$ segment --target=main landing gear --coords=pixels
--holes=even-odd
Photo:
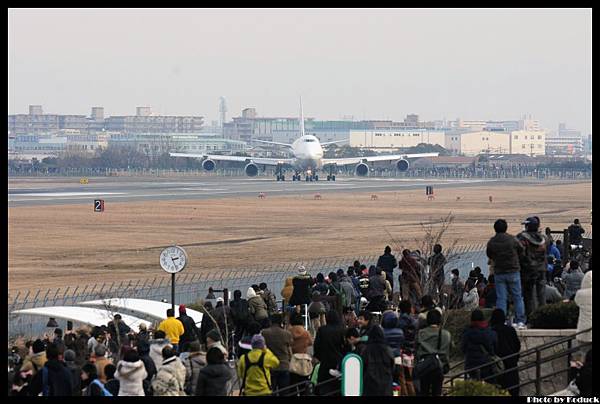
[[[327,181],[335,181],[336,177],[334,171],[334,167],[335,166],[331,165],[329,170],[329,174],[327,176]]]

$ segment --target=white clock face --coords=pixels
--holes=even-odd
[[[188,260],[187,255],[181,247],[175,246],[165,248],[160,255],[160,265],[166,272],[171,273],[175,273],[179,272],[184,269],[187,264]]]

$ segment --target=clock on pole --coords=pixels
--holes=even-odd
[[[171,278],[172,290],[171,289],[172,306],[173,312],[175,307],[175,274],[182,271],[187,265],[189,261],[187,254],[183,248],[176,245],[165,248],[161,253],[159,260],[161,266],[164,271],[171,274]]]

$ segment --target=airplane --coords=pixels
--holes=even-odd
[[[290,144],[270,141],[254,140],[256,142],[291,148],[293,157],[288,159],[235,156],[171,152],[170,157],[199,158],[203,159],[202,166],[205,170],[210,171],[215,170],[217,161],[224,161],[245,163],[244,170],[247,176],[252,177],[258,175],[260,165],[267,166],[275,166],[277,181],[285,181],[284,172],[288,169],[293,170],[292,181],[301,181],[301,175],[305,173],[305,181],[319,181],[318,170],[328,170],[327,181],[336,181],[337,166],[355,165],[355,174],[362,177],[367,176],[370,170],[368,162],[392,161],[398,171],[407,171],[410,166],[408,159],[427,157],[437,157],[439,153],[400,154],[365,157],[335,158],[323,158],[323,146],[335,143],[347,142],[348,139],[330,142],[321,143],[316,136],[305,133],[302,102],[300,98],[300,137]]]

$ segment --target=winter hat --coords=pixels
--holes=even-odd
[[[252,287],[249,287],[247,291],[247,293],[246,298],[249,299],[253,297],[257,296],[256,293]]]
[[[32,347],[33,353],[39,353],[45,351],[45,346],[44,342],[40,339],[38,339],[33,342]]]
[[[104,345],[100,344],[94,348],[94,353],[96,357],[101,357],[105,355],[106,353],[106,348]]]
[[[398,323],[398,318],[395,313],[396,312],[387,312],[383,314],[382,321],[382,327],[387,329],[396,328]]]
[[[76,355],[74,351],[70,349],[67,349],[64,353],[64,360],[67,361],[71,362],[75,361],[76,357]]]
[[[217,303],[222,302],[224,302],[224,299],[222,297],[218,297],[216,300]]]
[[[179,305],[179,314],[182,315],[186,315],[186,306],[184,304],[180,304],[182,305]]]
[[[209,338],[214,341],[220,341],[221,339],[221,337],[219,333],[216,329],[212,329],[206,334],[206,338]]]
[[[251,341],[251,345],[253,349],[264,349],[266,345],[265,340],[263,336],[259,334],[257,334],[252,337]]]
[[[192,341],[189,345],[189,351],[192,352],[199,352],[201,349],[200,342],[196,340],[194,341]]]
[[[304,266],[300,266],[299,268],[298,266],[298,273],[301,275],[305,275],[307,272],[305,267]]]

